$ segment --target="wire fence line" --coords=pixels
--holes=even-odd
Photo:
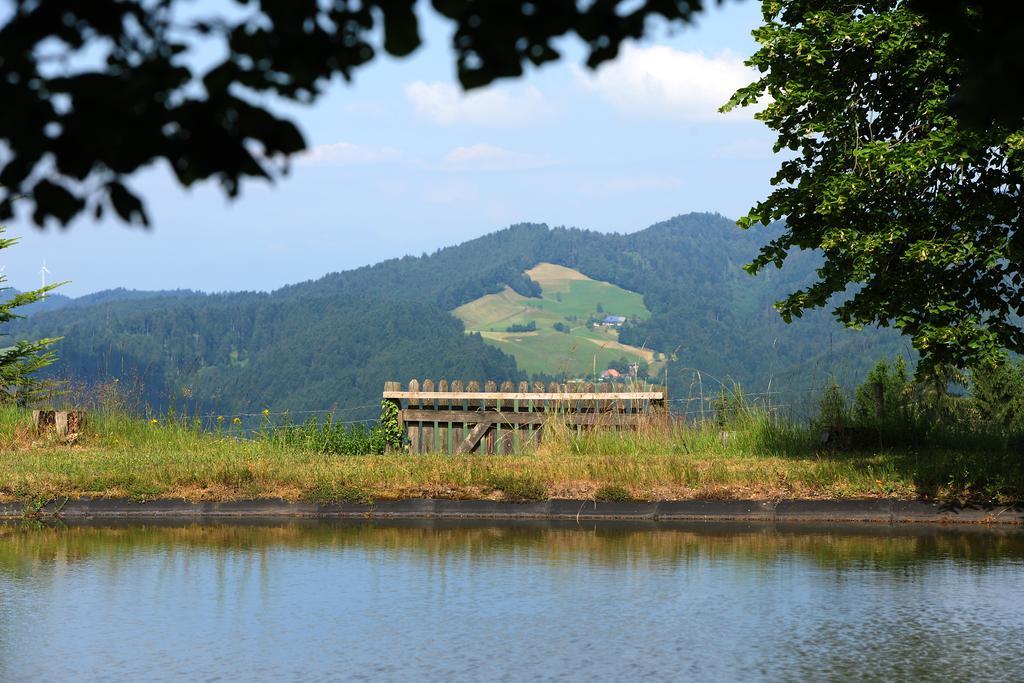
[[[267,410],[258,412],[222,412],[208,413],[191,416],[205,419],[207,418],[252,417],[288,416],[299,415],[310,415],[315,414],[324,415],[331,414],[329,415],[348,413],[371,408],[380,407],[378,403],[364,405],[340,409],[334,408],[330,409],[308,410],[293,411],[289,410],[281,411],[271,411]]]
[[[379,418],[368,418],[348,420],[336,420],[335,416],[378,407],[380,405],[375,403],[339,409],[304,410],[294,411],[268,411],[237,413],[209,413],[191,416],[181,415],[182,419],[198,419],[215,423],[219,420],[226,421],[238,418],[265,418],[303,416],[317,416],[330,417],[333,425],[343,425],[372,424],[377,422]],[[674,406],[681,406],[682,410],[673,408],[670,412],[674,415],[687,417],[701,415],[714,417],[716,402],[722,401],[722,395],[715,394],[708,396],[693,396],[672,398],[668,402]],[[759,399],[797,394],[812,396],[821,392],[815,391],[800,392],[767,391],[763,392],[744,392],[734,395],[757,406]],[[271,420],[263,428],[272,430],[301,428],[303,423],[276,424]],[[793,404],[771,402],[762,406],[773,411],[793,408]],[[701,403],[702,407],[696,408],[690,407],[695,403]]]
[[[670,398],[668,402],[671,415],[687,419],[697,418],[715,419],[718,407],[723,407],[723,401],[739,400],[751,408],[765,409],[777,416],[785,414],[792,418],[809,419],[813,417],[824,388],[788,389],[770,389],[763,391],[745,391],[739,383],[732,382],[728,377],[723,381],[696,368],[690,368],[694,378],[688,385],[689,395]],[[200,420],[205,427],[217,428],[227,421],[236,426],[242,421],[248,424],[242,429],[253,430],[252,418],[263,418],[257,428],[272,431],[303,428],[303,422],[278,424],[282,418],[314,416],[328,418],[333,426],[371,425],[379,421],[376,417],[344,420],[336,418],[380,407],[379,401],[355,406],[324,409],[235,412],[211,412],[195,415],[179,414],[178,419]]]

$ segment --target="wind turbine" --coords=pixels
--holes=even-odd
[[[45,277],[46,279],[46,274],[50,274],[51,272],[46,266],[45,258],[40,271],[41,279],[41,289],[46,287]]]

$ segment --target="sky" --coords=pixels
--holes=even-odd
[[[0,265],[15,288],[38,287],[43,260],[50,272],[46,281],[68,280],[61,293],[74,296],[119,286],[135,289],[266,290],[394,257],[427,253],[524,221],[630,233],[682,213],[708,210],[736,218],[766,194],[779,161],[772,153],[773,135],[747,111],[718,115],[717,108],[754,74],[742,61],[756,48],[749,32],[759,24],[759,3],[749,0],[710,6],[694,26],[659,30],[643,41],[630,43],[615,60],[592,72],[583,66],[584,51],[567,40],[562,61],[527,71],[527,76],[464,94],[458,87],[448,25],[424,11],[424,46],[409,59],[377,58],[348,84],[338,81],[313,105],[275,104],[275,110],[294,117],[311,149],[294,161],[290,175],[273,184],[250,180],[233,202],[213,182],[183,191],[162,167],[149,168],[130,181],[146,200],[152,225],[146,230],[82,216],[65,229],[52,225],[40,230],[18,217],[7,229],[22,242],[0,253]]]

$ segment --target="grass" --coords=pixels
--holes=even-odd
[[[629,317],[647,318],[650,314],[644,305],[642,295],[605,282],[593,280],[575,270],[543,262],[525,273],[542,287],[542,298],[527,298],[506,287],[502,292],[487,295],[457,308],[453,313],[463,321],[468,332],[480,332],[486,341],[516,358],[518,367],[532,373],[564,373],[577,376],[590,375],[596,366],[598,373],[622,357],[653,363],[654,357],[651,351],[619,343],[617,332],[614,328],[587,329],[586,322],[593,315],[618,315]],[[523,325],[536,322],[537,331],[527,333],[511,333],[504,331],[511,325]],[[554,330],[555,322],[565,324],[571,331],[567,333]],[[656,374],[660,366],[653,364],[649,371]],[[599,303],[604,313],[596,313]]]
[[[552,497],[585,500],[640,500],[706,498],[802,498],[917,497],[1004,502],[1024,500],[1024,457],[1018,452],[987,441],[957,442],[954,435],[945,435],[946,445],[830,451],[817,448],[817,435],[810,428],[774,423],[756,413],[739,420],[724,432],[716,425],[666,427],[653,425],[635,432],[576,432],[551,427],[537,451],[515,455],[330,455],[316,440],[247,439],[229,429],[219,435],[202,431],[183,419],[153,423],[114,413],[92,412],[86,431],[72,446],[33,435],[28,411],[0,407],[0,499],[38,502],[80,496],[144,499],[167,497],[207,500],[278,497],[290,500],[361,501],[415,497],[522,500]]]

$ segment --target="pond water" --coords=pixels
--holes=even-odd
[[[382,524],[292,522],[231,524],[48,526],[17,524],[0,526],[0,681],[78,678],[85,680],[402,680],[620,680],[646,678],[705,680],[1024,680],[1024,531],[922,527],[813,527],[706,524],[673,525],[429,523]]]

